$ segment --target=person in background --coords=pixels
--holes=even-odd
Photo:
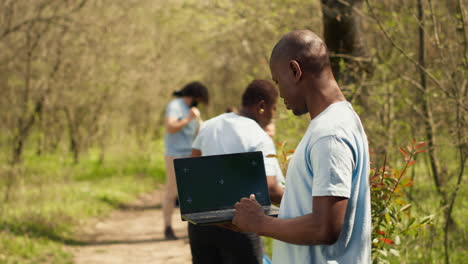
[[[272,119],[268,124],[263,127],[262,127],[267,134],[268,135],[273,139],[275,135],[276,130],[276,126],[274,120]],[[275,175],[277,179],[277,183],[283,188],[285,187],[284,184],[285,181],[284,176],[279,163],[277,161],[276,166],[276,173]],[[239,112],[238,108],[234,106],[229,106],[228,108],[227,106],[225,113],[230,113],[232,112],[238,114]]]
[[[275,45],[270,58],[270,67],[272,78],[278,86],[286,107],[297,116],[308,114],[311,120],[309,126],[290,161],[286,179],[286,187],[278,218],[266,216],[253,195],[241,199],[235,206],[235,215],[232,223],[240,230],[274,238],[273,263],[281,264],[286,263],[371,263],[371,217],[369,177],[369,154],[367,137],[359,117],[345,98],[333,75],[326,45],[315,33],[307,30],[289,32]]]
[[[166,128],[165,139],[165,153],[166,175],[165,193],[163,200],[164,233],[167,240],[172,240],[177,239],[172,228],[172,215],[174,207],[174,202],[177,196],[175,174],[173,164],[174,158],[178,158],[189,157],[192,150],[191,146],[202,122],[199,109],[196,107],[200,103],[208,103],[209,98],[207,88],[199,82],[192,82],[183,87],[184,88],[173,93],[176,98],[169,102],[166,108],[166,113],[165,124]]]
[[[256,151],[263,151],[268,187],[271,201],[276,204],[280,203],[284,191],[278,184],[276,177],[278,162],[276,158],[267,156],[276,154],[274,143],[262,128],[270,123],[275,113],[278,93],[271,82],[264,80],[254,80],[248,86],[242,96],[242,106],[239,112],[224,113],[205,122],[193,144],[192,157]],[[254,264],[262,263],[262,252],[261,239],[254,233],[240,233],[216,226],[197,226],[189,224],[188,230],[193,264],[208,264],[212,263],[221,264],[231,263]]]

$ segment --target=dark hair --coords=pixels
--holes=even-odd
[[[183,96],[187,96],[196,98],[200,98],[202,102],[207,103],[208,103],[209,99],[208,91],[206,87],[202,83],[195,81],[197,82],[192,82],[186,85],[180,90],[173,92],[173,96],[181,97]]]
[[[258,103],[259,101],[264,100],[267,105],[272,105],[276,102],[278,97],[278,93],[274,85],[270,81],[264,80],[253,80],[247,87],[242,96],[242,106],[250,106]]]

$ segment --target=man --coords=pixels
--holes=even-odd
[[[273,49],[270,60],[270,70],[286,106],[297,116],[308,113],[311,119],[310,125],[291,159],[286,179],[286,189],[281,203],[279,218],[266,216],[252,194],[249,198],[243,198],[235,205],[236,213],[232,223],[241,230],[256,233],[276,239],[273,250],[273,263],[370,263],[371,241],[371,227],[370,194],[368,181],[369,165],[368,142],[359,118],[345,99],[332,73],[326,44],[314,33],[304,30],[290,32],[282,38]]]
[[[256,151],[263,151],[265,168],[270,198],[273,203],[280,204],[284,189],[279,185],[276,175],[279,167],[277,159],[273,157],[266,157],[276,153],[273,141],[261,127],[270,123],[275,112],[278,93],[272,82],[264,80],[254,80],[248,86],[242,96],[242,107],[238,113],[227,113],[220,115],[205,122],[193,144],[192,157]],[[239,233],[216,226],[197,226],[189,224],[189,235],[193,264],[235,264],[239,263],[246,264],[262,264],[262,252],[260,238],[254,233]],[[200,179],[201,185],[204,179]]]

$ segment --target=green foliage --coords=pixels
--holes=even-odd
[[[268,237],[262,237],[263,243],[263,248],[266,255],[269,256],[270,259],[272,259],[273,251],[273,239]]]
[[[371,191],[372,231],[372,257],[373,263],[419,263],[423,260],[428,263],[441,258],[441,251],[431,256],[420,252],[432,238],[428,229],[433,229],[439,213],[434,210],[434,196],[428,196],[427,193],[431,193],[427,179],[414,182],[408,174],[416,165],[416,156],[424,151],[425,142],[417,142],[413,140],[412,144],[407,146],[406,149],[400,148],[399,152],[403,155],[404,159],[400,169],[390,167],[385,158],[384,164],[380,169],[372,168],[370,177]],[[283,169],[287,167],[293,151],[284,140],[276,143],[278,152],[276,156],[279,160]],[[467,231],[463,231],[462,235],[456,237],[452,245],[461,245],[466,244]],[[266,252],[271,258],[273,239],[263,238]],[[457,219],[467,218],[466,211],[459,210]],[[410,200],[408,193],[418,197],[419,204]],[[463,260],[464,253],[454,255],[454,259]],[[420,212],[432,212],[431,215]],[[468,201],[464,199],[462,206]],[[414,202],[418,208],[412,207]],[[466,230],[466,222],[462,228]],[[454,263],[463,263],[458,260]],[[419,251],[412,250],[416,247]],[[467,193],[466,187],[463,193]],[[421,210],[421,206],[426,207]]]
[[[62,236],[70,231],[66,226],[47,224],[54,216],[68,223],[82,217],[102,214],[145,188],[137,186],[161,181],[163,161],[154,156],[162,156],[162,145],[152,143],[161,137],[164,109],[174,90],[195,79],[205,82],[210,90],[211,104],[201,108],[204,120],[219,114],[228,106],[239,104],[241,94],[248,82],[255,78],[270,79],[268,60],[273,45],[285,33],[294,29],[308,28],[321,35],[322,21],[320,1],[281,0],[237,1],[161,0],[117,0],[85,1],[37,0],[0,1],[0,179],[1,199],[10,179],[14,179],[10,202],[2,207],[1,223],[17,233],[32,235],[28,243],[46,236]],[[392,0],[370,0],[356,13],[363,18],[363,30],[374,68],[373,74],[358,76],[354,84],[339,85],[362,119],[370,144],[376,153],[373,162],[380,165],[387,156],[387,163],[400,167],[404,165],[392,149],[414,137],[433,142],[431,157],[424,155],[408,172],[415,186],[400,188],[407,197],[400,197],[398,191],[392,200],[403,202],[388,209],[391,222],[393,214],[402,224],[408,224],[409,214],[418,224],[425,215],[436,215],[427,231],[400,234],[401,246],[378,242],[388,254],[387,260],[393,263],[441,263],[443,258],[444,216],[447,206],[442,203],[444,199],[435,189],[431,158],[435,160],[442,191],[449,199],[456,188],[457,175],[463,175],[462,166],[466,161],[468,134],[466,100],[467,45],[466,40],[466,7],[463,1],[422,1],[424,10],[425,70],[435,78],[427,78],[426,88],[421,87],[420,68],[415,63],[420,52],[416,1]],[[468,246],[467,223],[468,189],[463,179],[452,215],[455,223],[448,240],[451,262],[464,263]],[[279,103],[276,125],[281,158],[297,145],[309,123],[308,116],[297,118]],[[13,149],[23,143],[22,162],[12,168],[6,165],[11,162]],[[392,170],[384,183],[390,186],[401,171]],[[355,72],[354,68],[341,63],[342,72]],[[77,153],[77,164],[70,158],[69,151]],[[388,249],[399,250],[401,257],[393,256]],[[14,221],[20,221],[24,217],[24,227],[18,227]],[[393,226],[386,225],[384,232],[392,231]],[[406,203],[411,203],[411,207],[401,212]],[[384,214],[382,223],[389,224]],[[41,224],[34,227],[33,220]],[[15,261],[22,264],[25,259]]]
[[[415,156],[420,153],[425,151],[421,149],[427,143],[423,142],[418,143],[414,140],[412,145],[408,145],[406,150],[402,148],[399,149],[404,156],[405,164],[402,170],[394,169],[387,165],[385,160],[381,169],[372,169],[370,178],[371,190],[372,231],[372,257],[373,263],[390,263],[388,258],[395,257],[400,257],[400,252],[399,248],[402,240],[411,237],[417,237],[423,227],[431,223],[435,215],[426,216],[421,218],[414,217],[411,213],[412,204],[408,202],[404,191],[413,185],[413,181],[408,178],[407,174],[409,167],[416,163]]]

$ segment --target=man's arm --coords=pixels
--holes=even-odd
[[[319,196],[313,197],[313,213],[294,218],[286,219],[280,219],[264,215],[262,208],[255,199],[254,194],[249,198],[243,198],[235,205],[236,213],[232,223],[245,232],[255,232],[262,236],[266,236],[289,243],[295,244],[306,245],[332,244],[337,241],[341,232],[346,211],[348,199],[346,198],[330,196]]]
[[[268,188],[270,199],[273,204],[280,204],[281,202],[282,197],[284,193],[283,187],[279,186],[276,176],[267,176],[267,180]]]
[[[313,208],[312,213],[293,218],[283,219],[269,217],[264,215],[263,211],[253,195],[249,198],[244,198],[236,204],[236,215],[232,222],[244,231],[256,232],[261,235],[268,236],[290,243],[307,245],[320,244],[332,244],[337,241],[341,233],[348,202],[351,193],[352,173],[355,165],[352,151],[348,145],[341,139],[335,136],[329,136],[318,140],[312,147],[311,152],[306,154],[310,158],[313,172],[312,191],[310,197]],[[310,155],[310,153],[320,153],[316,155]],[[305,175],[305,177],[312,177],[312,175]]]

